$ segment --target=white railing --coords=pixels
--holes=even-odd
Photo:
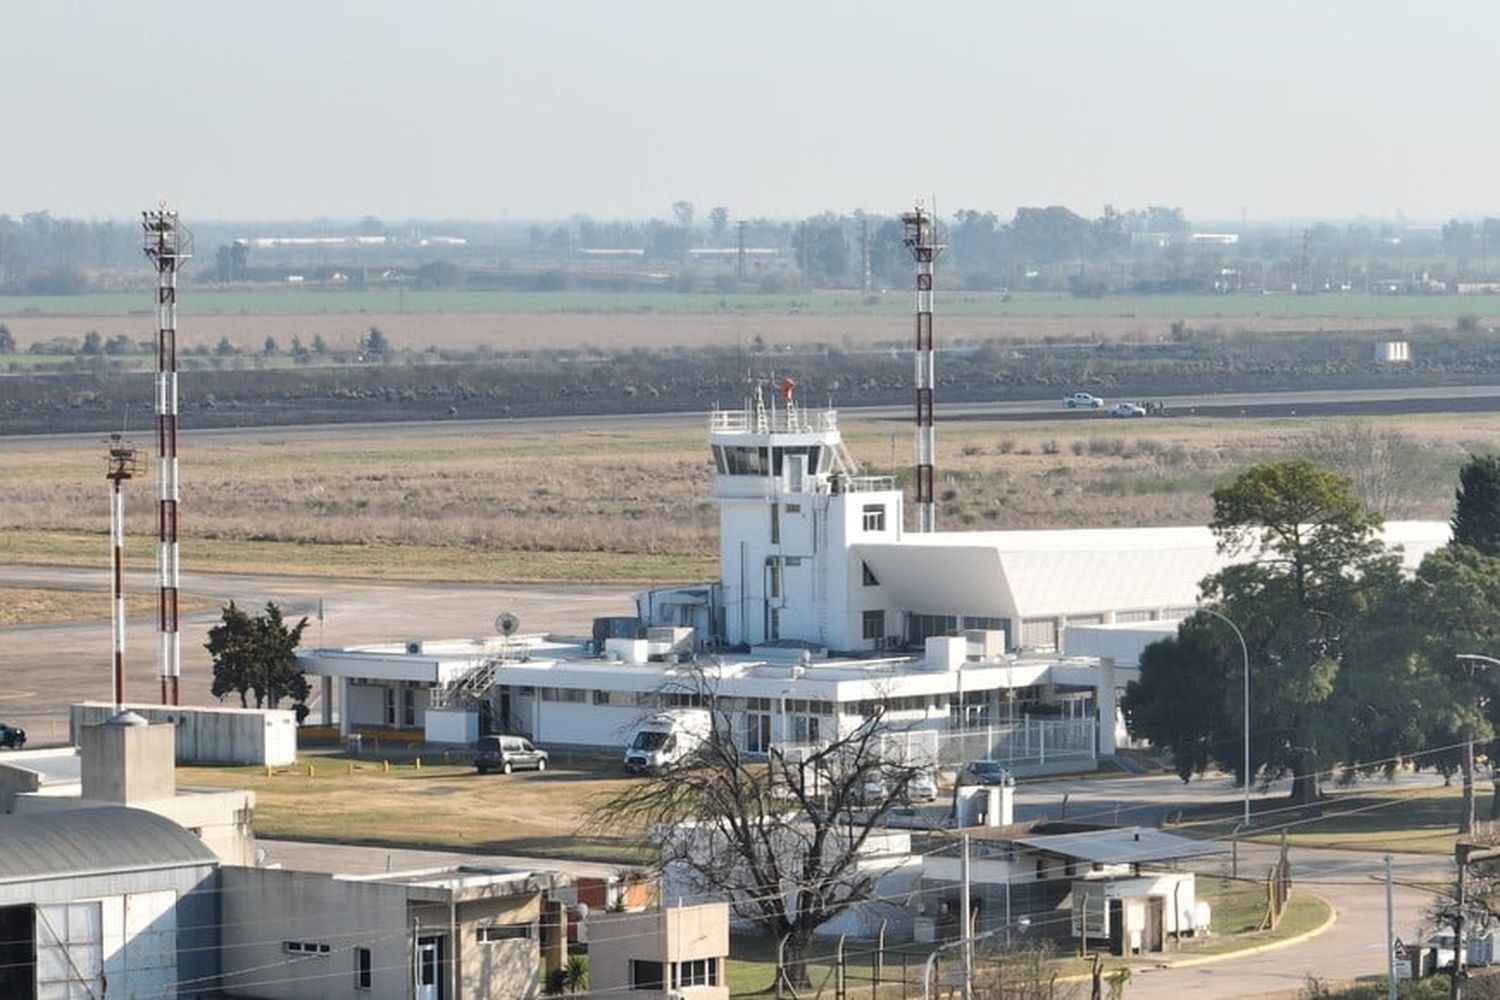
[[[710,413],[709,427],[710,433],[833,433],[838,431],[837,410],[829,409],[810,412],[793,407],[789,409],[768,410],[758,413],[752,410],[715,410]]]

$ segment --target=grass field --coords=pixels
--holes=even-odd
[[[178,784],[191,787],[249,789],[256,794],[255,833],[264,837],[451,849],[477,853],[509,853],[635,864],[642,860],[640,844],[626,829],[611,837],[579,832],[593,803],[629,780],[606,765],[571,765],[560,759],[546,772],[508,775],[478,775],[470,765],[444,764],[440,755],[425,760],[420,770],[407,761],[384,770],[379,761],[305,757],[296,767],[278,770],[269,778],[261,768],[179,767]]]
[[[217,314],[439,313],[536,314],[563,313],[751,314],[872,315],[910,314],[911,297],[902,290],[866,298],[851,290],[755,294],[640,292],[408,291],[393,289],[270,289],[247,291],[200,290],[189,286],[183,290],[180,312],[185,316]],[[1500,300],[1458,296],[1403,296],[1348,293],[1313,296],[1269,295],[1124,295],[1082,300],[1062,293],[983,293],[938,290],[938,308],[943,315],[1040,318],[1139,317],[1180,318],[1247,317],[1330,319],[1436,320],[1500,315]],[[152,314],[150,293],[121,292],[62,296],[0,296],[0,317],[47,315],[127,316]]]
[[[110,595],[104,592],[35,588],[0,587],[0,627],[22,624],[39,624],[107,618],[111,615]],[[155,594],[129,593],[124,597],[127,617],[145,616],[156,612],[156,598]],[[184,614],[197,612],[215,606],[207,602],[185,598],[180,601],[180,609]],[[93,562],[98,564],[98,554],[96,550]]]
[[[708,497],[712,475],[702,428],[529,430],[482,438],[461,424],[438,424],[415,437],[356,427],[287,444],[273,430],[185,450],[182,465],[183,567],[357,578],[514,582],[660,582],[711,578],[717,562],[717,509]],[[945,425],[938,436],[939,525],[949,531],[1207,523],[1211,489],[1255,462],[1301,454],[1333,461],[1359,460],[1359,436],[1341,421],[1304,419],[1217,421],[1177,418],[1145,421],[1071,420],[1028,423],[961,422]],[[89,441],[0,450],[0,561],[13,564],[99,565],[107,538],[99,448]],[[1400,443],[1389,463],[1369,466],[1393,516],[1447,518],[1457,467],[1470,449],[1491,450],[1500,439],[1500,413],[1373,418],[1357,426]],[[910,432],[903,422],[847,422],[846,435],[852,453],[869,471],[909,478]],[[127,489],[127,556],[133,567],[146,568],[153,556],[153,474],[149,466]]]
[[[1396,787],[1371,778],[1346,791],[1335,790],[1314,808],[1275,803],[1254,812],[1254,823],[1262,832],[1251,832],[1246,839],[1279,844],[1284,834],[1289,845],[1300,847],[1441,854],[1452,854],[1461,803],[1461,790],[1458,785],[1435,787]],[[1195,836],[1229,837],[1241,817],[1237,809],[1194,812],[1185,817],[1181,828]],[[1476,782],[1476,813],[1483,836],[1493,824],[1486,821],[1492,796],[1486,781]]]

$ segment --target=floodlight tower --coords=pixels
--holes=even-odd
[[[125,625],[125,612],[123,586],[123,564],[124,523],[123,482],[134,477],[138,466],[134,447],[119,434],[111,434],[108,444],[106,479],[112,484],[110,505],[112,552],[112,649],[113,671],[112,692],[116,715],[120,712],[125,698],[124,645]]]
[[[916,532],[927,533],[937,530],[933,488],[935,448],[934,409],[935,377],[933,331],[933,296],[934,260],[943,247],[937,241],[935,214],[926,211],[919,201],[913,211],[902,215],[904,242],[912,254],[916,265],[915,430],[915,503],[917,519]]]
[[[158,272],[157,315],[158,323],[156,389],[158,472],[158,602],[159,668],[162,704],[179,704],[180,651],[178,511],[180,497],[178,474],[178,413],[176,315],[178,270],[192,255],[192,234],[179,223],[178,213],[162,207],[142,212],[143,250]]]

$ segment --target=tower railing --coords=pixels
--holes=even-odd
[[[709,426],[710,433],[834,433],[838,432],[837,411],[833,409],[811,411],[797,409],[792,411],[782,410],[766,411],[762,415],[753,410],[715,410],[710,413]]]

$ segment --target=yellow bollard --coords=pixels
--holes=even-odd
[[[414,762],[415,770],[419,771],[422,769],[422,765],[421,758],[417,757]]]
[[[315,764],[309,762],[307,766],[307,772],[306,770],[307,777],[311,778],[315,776],[316,771],[315,768]]]
[[[382,770],[384,773],[388,773],[390,769],[390,764],[389,760],[382,760]]]
[[[352,775],[354,770],[352,762],[348,762],[350,763],[346,763],[346,774]]]
[[[265,768],[265,777],[269,779],[274,776],[274,771],[271,766],[267,765]]]

